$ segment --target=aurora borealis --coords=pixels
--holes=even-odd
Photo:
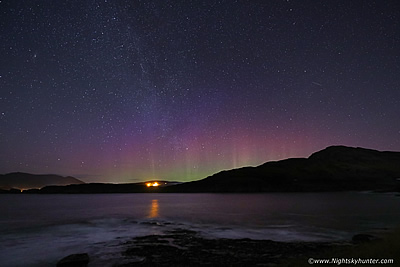
[[[400,23],[400,8],[396,1],[186,1],[127,1],[123,0],[61,1],[3,1],[0,7],[0,173],[19,171],[34,173],[53,173],[73,176],[88,182],[135,182],[160,179],[165,180],[188,181],[203,178],[218,171],[292,157],[305,157],[330,145],[358,146],[382,150],[400,150]]]

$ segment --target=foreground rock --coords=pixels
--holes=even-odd
[[[84,267],[88,266],[89,261],[90,261],[89,257],[87,253],[82,253],[84,254],[73,254],[66,257],[62,259],[57,263],[57,267]]]
[[[195,266],[203,265],[214,266],[275,266],[283,261],[290,259],[296,259],[304,257],[308,255],[316,255],[317,252],[339,245],[326,242],[294,242],[290,243],[265,240],[237,239],[205,239],[199,236],[196,232],[182,229],[178,229],[172,231],[165,235],[153,235],[135,238],[126,244],[128,248],[123,254],[125,263],[118,266]]]
[[[364,243],[369,242],[373,240],[378,239],[374,236],[369,234],[357,234],[352,237],[352,241],[357,244],[358,243]]]

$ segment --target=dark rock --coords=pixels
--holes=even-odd
[[[184,229],[175,229],[163,235],[153,235],[137,237],[126,243],[127,249],[121,254],[124,258],[124,263],[115,266],[132,266],[136,265],[145,266],[250,266],[277,266],[283,261],[295,258],[302,257],[307,254],[313,255],[322,250],[332,247],[331,243],[323,242],[314,243],[310,242],[295,242],[291,243],[266,240],[238,239],[209,239],[201,237],[197,232]]]
[[[86,267],[88,264],[90,260],[88,255],[87,253],[83,253],[81,254],[73,254],[66,257],[62,259],[57,263],[57,267]]]
[[[367,234],[357,234],[352,237],[352,241],[355,243],[362,243],[369,242],[374,239],[375,239],[375,237],[371,235]]]

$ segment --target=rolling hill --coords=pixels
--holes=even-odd
[[[313,192],[336,191],[363,191],[367,190],[380,191],[400,191],[400,152],[382,152],[370,149],[341,146],[332,146],[314,153],[309,158],[294,158],[278,161],[268,162],[256,167],[245,167],[237,169],[222,171],[206,178],[197,181],[182,183],[163,181],[158,181],[161,186],[146,186],[157,181],[128,184],[106,184],[98,183],[86,184],[74,178],[51,175],[35,175],[16,173],[0,176],[0,187],[29,188],[46,186],[39,190],[27,190],[26,193],[41,193],[45,194],[62,193],[144,193],[152,192],[165,193],[246,193],[269,192]]]
[[[11,189],[9,188],[22,189],[20,190],[27,189],[40,188],[51,185],[61,185],[80,184],[84,184],[84,182],[73,177],[65,177],[57,175],[50,175],[52,174],[44,175],[38,175],[26,173],[17,172],[1,175],[0,176],[0,189]]]
[[[297,192],[363,190],[392,190],[398,187],[400,175],[400,152],[382,152],[370,149],[339,146],[332,146],[313,154],[307,158],[294,158],[273,162],[268,162],[256,167],[247,167],[220,172],[204,179],[169,187],[164,191],[173,192]]]

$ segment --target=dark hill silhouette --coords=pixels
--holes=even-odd
[[[0,176],[0,188],[5,189],[15,188],[18,189],[24,189],[41,188],[45,186],[52,185],[59,185],[80,184],[85,183],[73,177],[64,177],[57,175],[47,174],[49,175],[38,175],[26,173],[17,172],[1,175]]]
[[[167,192],[296,192],[360,190],[394,190],[399,182],[395,180],[400,177],[400,152],[382,152],[369,149],[340,146],[332,146],[313,154],[308,158],[294,158],[273,162],[268,162],[256,167],[248,167],[220,172],[201,180],[182,184],[166,188]]]
[[[350,190],[359,191],[367,190],[382,191],[399,191],[400,177],[400,152],[382,152],[369,149],[340,146],[332,146],[313,154],[308,158],[292,158],[280,161],[268,162],[256,167],[246,167],[220,172],[201,180],[184,183],[161,181],[167,186],[147,187],[145,182],[130,184],[102,184],[98,183],[88,184],[78,184],[63,186],[47,186],[39,190],[29,190],[25,193],[137,193],[152,192],[167,193],[178,192],[182,193],[201,192],[305,192],[332,191],[346,191]]]
[[[162,181],[158,180],[156,181],[150,181],[137,183],[116,184],[106,183],[97,183],[77,184],[73,184],[65,186],[47,186],[41,189],[39,193],[46,194],[62,193],[65,194],[77,194],[100,193],[135,193],[162,192],[162,189],[169,186],[180,184],[179,182]],[[152,183],[156,182],[160,185],[156,186],[147,186],[147,183],[154,184]],[[29,190],[25,193],[38,193],[37,191],[33,190]]]

